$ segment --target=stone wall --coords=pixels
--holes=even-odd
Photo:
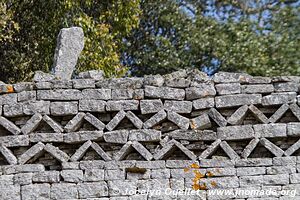
[[[219,72],[211,78],[196,70],[183,70],[165,76],[157,75],[138,78],[104,79],[100,71],[82,72],[76,80],[57,80],[53,75],[37,72],[33,82],[19,83],[13,85],[1,84],[0,89],[0,166],[0,199],[115,199],[125,200],[166,199],[269,199],[300,199],[299,191],[292,197],[279,192],[289,190],[300,189],[300,139],[300,102],[299,89],[300,77],[253,77],[246,74]],[[279,193],[249,195],[236,193],[213,195],[211,191],[226,189],[231,192],[249,188],[257,190],[271,190]]]

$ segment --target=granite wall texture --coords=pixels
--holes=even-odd
[[[300,199],[299,191],[292,197],[279,192],[289,190],[300,190],[300,118],[299,97],[300,77],[253,77],[248,74],[219,72],[211,78],[196,70],[184,70],[165,75],[153,75],[137,78],[104,79],[100,70],[81,73],[77,79],[69,80],[57,80],[53,75],[40,72],[36,72],[33,82],[19,83],[11,85],[0,83],[0,199],[40,199],[118,199],[122,200],[169,199],[269,199]],[[250,195],[233,193],[235,191],[249,188],[257,190],[271,190],[279,193]],[[227,195],[210,193],[221,188],[233,192]]]

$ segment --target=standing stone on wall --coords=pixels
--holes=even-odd
[[[55,76],[58,79],[64,79],[66,80],[71,79],[72,74],[74,70],[79,56],[81,51],[83,50],[84,44],[84,34],[82,28],[78,27],[73,27],[69,28],[65,28],[61,29],[57,39],[57,44],[54,57],[54,66],[53,64]]]

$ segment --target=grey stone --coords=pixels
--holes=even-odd
[[[129,110],[138,110],[139,108],[139,101],[137,100],[120,100],[116,101],[107,101],[106,108],[107,111],[112,111]]]
[[[45,115],[44,114],[43,119],[56,133],[60,133],[64,131],[63,127],[51,118],[49,116]]]
[[[242,159],[237,162],[236,163],[236,167],[253,167],[268,166],[272,166],[273,161],[272,158],[250,158],[246,159]]]
[[[161,139],[161,132],[153,129],[142,129],[140,130],[131,130],[129,131],[129,135],[128,140],[133,141],[151,142],[160,141]]]
[[[92,143],[89,139],[88,141],[87,141],[81,146],[77,149],[75,153],[71,156],[70,161],[74,161],[72,162],[80,160],[82,158],[86,152],[90,147]]]
[[[97,198],[104,197],[108,196],[108,187],[106,183],[107,182],[101,181],[93,183],[79,183],[77,186],[79,197],[80,198],[84,199],[85,198]]]
[[[244,158],[248,158],[249,156],[258,144],[259,143],[259,139],[257,138],[253,138],[255,139],[252,139],[249,143],[244,149],[241,156]]]
[[[33,173],[21,173],[14,175],[14,184],[17,185],[28,185],[32,183],[32,177]]]
[[[116,128],[119,123],[125,118],[126,114],[123,110],[120,110],[113,118],[106,126],[106,128],[110,131],[111,131],[115,128]]]
[[[85,170],[84,177],[84,181],[86,182],[90,182],[103,181],[104,179],[104,169],[87,169],[89,170]]]
[[[175,130],[166,134],[167,135],[172,138],[178,140],[196,141],[202,140],[205,141],[209,141],[218,139],[217,138],[217,133],[211,130]]]
[[[78,89],[93,88],[95,88],[95,80],[91,79],[74,79],[72,80],[73,84],[73,88]]]
[[[50,82],[36,82],[35,85],[36,89],[41,89],[39,90],[46,89],[52,89],[53,88],[53,84]]]
[[[32,176],[32,181],[38,183],[56,183],[60,181],[60,173],[57,171],[45,171],[43,172],[34,172]]]
[[[53,85],[52,84],[53,89],[72,89],[73,85],[73,84],[71,80],[54,80],[52,81],[51,81]]]
[[[75,68],[78,58],[84,46],[84,34],[82,28],[78,27],[73,27],[69,28],[64,28],[60,30],[57,40],[57,43],[55,51],[54,59],[54,63],[53,65],[54,69],[55,77],[59,79],[71,79],[71,77]]]
[[[248,109],[248,107],[249,106],[245,105],[243,106],[242,106],[235,111],[227,120],[227,122],[233,125],[238,125],[242,124],[242,121],[243,123],[245,117],[246,117]]]
[[[222,141],[220,144],[220,146],[229,157],[231,160],[236,160],[240,158],[236,152],[232,149],[226,141]]]
[[[168,157],[174,150],[174,148],[177,148],[181,150],[186,156],[192,160],[196,160],[196,155],[185,147],[180,143],[175,140],[171,140],[159,151],[154,155],[154,159],[157,160],[164,159]]]
[[[7,117],[15,117],[22,116],[23,114],[23,105],[18,103],[14,104],[8,105],[4,105],[3,108],[3,115]]]
[[[186,95],[186,99],[188,100],[192,100],[200,98],[202,98],[210,96],[214,96],[216,95],[216,91],[213,84],[209,83],[201,83],[203,84],[199,84],[198,87],[190,87],[185,89]]]
[[[152,128],[154,126],[158,124],[167,118],[167,113],[163,110],[160,111],[154,115],[149,119],[145,122],[144,123],[144,128]]]
[[[62,162],[67,162],[70,158],[67,154],[59,149],[59,148],[52,145],[48,143],[48,144],[45,145],[44,150],[46,151],[59,161]]]
[[[4,165],[2,169],[3,173],[4,174],[12,174],[23,173],[38,172],[45,171],[45,167],[41,164],[25,164],[21,165],[12,165],[5,167]]]
[[[153,86],[161,87],[164,83],[164,78],[159,74],[155,75],[145,75],[144,78],[144,85]]]
[[[258,175],[262,175],[266,174],[266,167],[239,167],[235,170],[237,170],[237,176],[249,176]]]
[[[148,100],[141,100],[140,103],[140,109],[142,114],[156,113],[162,110],[163,108],[163,104],[161,100],[160,99],[154,100],[150,100],[146,99]]]
[[[211,108],[208,112],[209,117],[215,121],[220,127],[223,127],[227,125],[227,121],[215,108]]]
[[[18,164],[17,163],[17,158],[16,158],[11,150],[1,144],[0,145],[0,151],[3,156],[10,165]]]
[[[180,128],[186,130],[189,128],[189,119],[178,114],[172,111],[169,111],[167,116],[168,120],[169,120],[175,124]]]
[[[300,87],[299,83],[291,82],[285,82],[283,83],[274,83],[275,92],[298,92],[299,90],[299,85]]]
[[[284,151],[268,140],[264,138],[261,138],[260,141],[261,144],[273,154],[278,157],[281,157],[284,153]]]
[[[93,142],[92,142],[91,146],[100,157],[105,161],[110,161],[112,160],[110,156],[104,152],[104,151],[97,143]]]
[[[162,169],[166,167],[165,161],[163,160],[158,160],[154,161],[136,161],[136,162],[135,166],[139,168],[152,169]],[[187,162],[189,161],[184,161]]]
[[[261,104],[262,99],[262,95],[260,94],[235,94],[237,95],[233,95],[219,96],[215,97],[215,103],[217,108],[222,108],[239,106],[251,104]]]
[[[127,111],[126,116],[132,123],[136,128],[141,129],[143,127],[143,123],[133,112],[129,111]]]
[[[19,82],[21,83],[16,83],[13,85],[14,91],[20,93],[18,92],[26,91],[30,91],[34,89],[34,83],[32,82]]]
[[[269,119],[270,124],[271,123],[274,123],[278,121],[286,112],[289,108],[289,105],[287,104],[283,104]]]
[[[184,88],[189,86],[191,81],[187,79],[183,78],[165,78],[165,85],[169,87],[180,88]]]
[[[192,110],[192,102],[188,101],[174,101],[166,100],[164,104],[164,109],[167,111],[172,111],[178,113],[190,113]]]
[[[255,186],[266,185],[284,185],[289,183],[289,177],[283,174],[278,174],[280,175],[268,175],[250,176],[244,176],[240,177],[240,186],[243,187]]]
[[[254,105],[250,105],[249,108],[249,109],[257,120],[263,123],[267,124],[269,121],[267,117],[256,107]]]
[[[115,100],[121,100],[132,99],[133,97],[134,90],[132,89],[112,89],[112,99]]]
[[[18,101],[20,102],[31,101],[35,101],[36,99],[36,91],[23,91],[19,93],[18,94]]]
[[[207,114],[205,114],[207,113],[203,114],[197,117],[190,120],[190,127],[193,129],[206,129],[211,127],[211,123],[209,118]]]
[[[105,112],[105,110],[106,102],[102,100],[80,100],[79,103],[79,111],[83,111],[96,112]]]
[[[300,110],[299,106],[295,103],[294,103],[289,106],[289,107],[292,112],[294,115],[298,120],[299,122],[300,120]]]
[[[79,166],[79,167],[81,170],[96,169],[103,169],[106,162],[102,160],[93,160],[91,161],[80,161]]]
[[[246,79],[247,83],[254,84],[264,84],[271,83],[271,78],[269,77],[256,76],[254,77],[247,77]]]
[[[213,81],[216,83],[226,83],[243,82],[247,82],[245,81],[251,77],[251,76],[246,74],[240,73],[221,72],[217,72],[219,73],[215,73],[213,77]]]
[[[49,115],[50,113],[50,101],[46,101],[40,100],[42,101],[28,102],[23,103],[23,111],[25,115],[34,115],[36,113],[45,114]]]
[[[92,125],[99,130],[101,130],[101,131],[105,128],[105,124],[102,122],[97,118],[93,115],[89,113],[85,113],[87,114],[84,117],[84,119]]]
[[[21,129],[21,130],[24,134],[28,134],[34,131],[38,126],[41,122],[43,118],[41,114],[37,113],[31,117]]]
[[[35,134],[30,134],[29,137],[30,142],[36,143],[37,142],[63,142],[63,134],[61,133],[33,133]]]
[[[50,111],[53,116],[59,116],[70,115],[74,115],[78,113],[78,102],[72,101],[70,102],[51,102],[50,107]]]
[[[126,190],[131,191],[135,191],[137,188],[137,181],[131,180],[114,180],[112,181],[108,181],[109,193],[110,196],[126,196]]]
[[[145,97],[154,98],[168,99],[173,100],[183,100],[185,97],[185,93],[184,89],[180,89],[164,87],[163,87],[145,86]]]
[[[89,70],[91,71],[81,72],[80,72],[78,76],[79,76],[79,78],[83,79],[87,79],[102,80],[104,79],[104,72],[101,70]]]
[[[62,169],[79,169],[79,162],[65,162],[61,163],[62,165]]]
[[[107,180],[125,180],[126,173],[124,169],[112,169],[110,170],[105,170],[104,179]]]
[[[55,200],[66,199],[77,199],[78,197],[77,185],[73,183],[55,183],[51,185],[51,191],[50,196],[51,194],[51,199]]]
[[[156,179],[156,178],[159,179],[169,179],[170,177],[170,169],[154,169],[152,170],[151,171],[151,178]]]
[[[55,79],[55,76],[51,74],[42,72],[43,71],[35,71],[34,78],[33,76],[33,81],[38,82],[44,82],[51,81]]]
[[[199,165],[202,167],[206,168],[210,167],[210,168],[214,167],[212,168],[219,167],[226,167],[224,168],[233,167],[235,165],[235,161],[231,160],[217,159],[200,159]],[[240,161],[236,161],[237,163]]]
[[[75,116],[65,125],[64,130],[67,132],[73,132],[78,130],[81,126],[84,120],[85,114],[86,113],[80,112]]]
[[[215,102],[213,97],[206,97],[208,98],[203,98],[194,100],[193,103],[193,108],[197,110],[199,109],[203,109],[210,108],[214,107],[215,103]]]
[[[67,143],[77,143],[84,142],[88,140],[97,140],[102,139],[103,135],[103,132],[101,131],[81,131],[77,132],[72,132],[65,134],[64,135],[64,142]]]
[[[216,140],[206,149],[200,154],[199,159],[205,159],[211,155],[216,151],[219,146],[221,142],[221,141],[222,140],[218,139]]]
[[[7,147],[15,147],[28,146],[29,144],[29,137],[26,135],[17,135],[15,136],[5,136],[1,137],[1,139],[0,143]]]
[[[251,139],[255,137],[254,131],[252,127],[252,125],[244,125],[240,126],[235,126],[221,127],[217,128],[217,134],[218,138],[226,140],[234,140],[247,139]]]
[[[111,90],[109,89],[86,89],[82,90],[82,97],[87,100],[88,99],[105,100],[107,100],[111,99]]]
[[[296,163],[296,159],[297,161],[296,157],[274,157],[273,160],[273,165],[278,166],[294,165],[295,167]]]
[[[287,124],[287,135],[289,136],[296,137],[294,136],[299,136],[300,134],[300,123],[298,122],[291,122]]]
[[[20,132],[21,134],[21,130],[12,122],[5,118],[4,117],[0,116],[0,125],[10,132],[11,133],[15,135],[19,134]]]
[[[129,130],[114,130],[116,131],[105,132],[103,136],[104,140],[109,143],[114,143],[123,144],[127,143],[129,132]]]
[[[78,100],[83,98],[81,91],[76,89],[58,89],[56,90],[38,90],[37,93],[37,99],[40,100]],[[87,98],[87,96],[85,96],[83,97]]]
[[[0,95],[0,104],[5,105],[9,105],[17,103],[17,93],[14,93],[10,94],[6,94]]]
[[[274,93],[263,97],[261,102],[263,106],[274,105],[278,105],[288,103],[292,103],[296,102],[296,98],[297,94],[294,92],[286,92],[284,93]]]
[[[291,174],[290,177],[290,182],[293,183],[300,183],[300,173],[293,173],[295,174]]]
[[[286,137],[287,133],[286,126],[286,124],[279,123],[277,124],[259,124],[253,125],[254,130],[255,132],[255,136],[258,137],[264,137],[268,138],[277,137]]]
[[[274,86],[271,84],[255,84],[253,85],[242,85],[242,93],[246,93],[251,94],[259,93],[263,94],[270,93],[274,92]]]
[[[294,166],[290,166],[286,165],[288,166],[276,166],[268,167],[267,170],[267,174],[291,174],[296,173],[296,167]]]
[[[118,89],[137,89],[142,88],[143,84],[143,78],[133,77],[128,77],[124,78],[116,78],[108,79],[101,81],[97,82],[96,85],[97,87],[101,88]]]
[[[67,182],[75,183],[82,182],[84,180],[83,175],[83,171],[81,170],[62,170],[61,173],[60,173],[64,181]]]
[[[42,183],[44,184],[37,184],[25,185],[21,187],[21,194],[22,200],[42,199],[50,199],[50,184],[46,183]]]
[[[241,91],[241,87],[240,83],[225,83],[223,84],[219,84],[215,85],[216,90],[218,94],[219,95],[236,94],[240,93]]]

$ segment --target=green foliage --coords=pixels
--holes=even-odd
[[[167,73],[182,68],[194,67],[212,73],[218,70],[229,71],[241,71],[256,75],[300,75],[300,25],[299,6],[293,1],[286,2],[269,0],[261,1],[230,1],[207,0],[197,1],[191,0],[187,1],[161,0],[157,1],[145,0],[141,2],[142,14],[139,27],[135,29],[133,35],[127,38],[127,49],[123,52],[125,62],[132,67],[132,73],[138,75],[156,73]]]
[[[120,64],[120,51],[123,45],[122,38],[128,35],[133,28],[137,27],[139,19],[138,17],[140,12],[139,5],[139,0],[110,0],[98,1],[62,0],[58,1],[54,0],[37,0],[33,1],[29,0],[20,1],[12,0],[8,0],[0,6],[0,16],[5,16],[0,18],[0,29],[2,30],[0,34],[0,80],[8,82],[13,82],[23,80],[30,80],[34,71],[38,70],[49,71],[51,68],[54,51],[56,44],[56,38],[61,28],[73,26],[80,26],[84,29],[85,37],[85,47],[78,62],[78,71],[93,69],[103,69],[107,76],[119,76],[125,74],[126,68]]]

